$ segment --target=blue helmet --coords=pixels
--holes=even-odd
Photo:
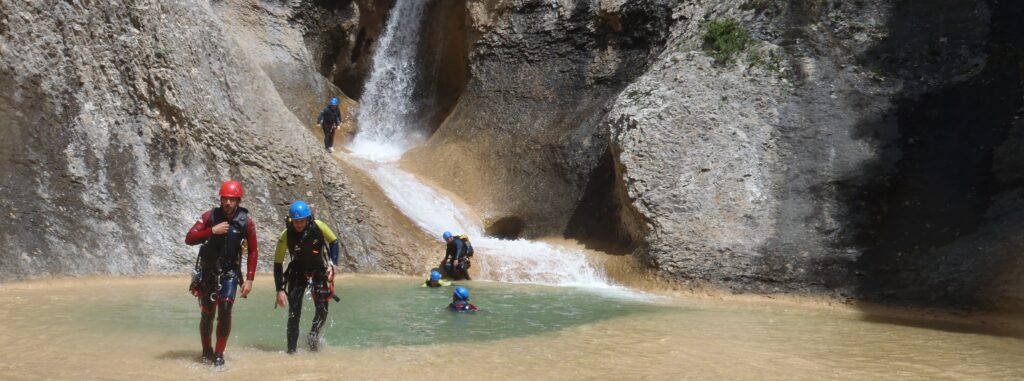
[[[307,218],[311,216],[311,210],[307,203],[301,200],[298,200],[291,204],[289,211],[289,217],[294,220]]]
[[[338,98],[334,97],[332,97],[329,102],[329,105],[333,106],[337,106],[339,105],[339,101]]]
[[[454,291],[453,296],[454,296],[460,300],[467,300],[469,297],[469,290],[462,286],[457,286]]]
[[[449,231],[445,231],[442,236],[444,240],[445,239],[446,240],[452,237],[453,235],[454,234]]]
[[[430,276],[430,280],[433,281],[439,281],[442,277],[441,273],[439,271],[433,270],[435,271],[431,271]]]

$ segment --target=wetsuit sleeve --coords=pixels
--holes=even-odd
[[[195,223],[186,235],[185,239],[186,245],[195,245],[203,243],[208,238],[212,235],[212,227],[207,225],[207,221],[209,221],[211,211],[207,211]]]
[[[326,242],[329,242],[329,256],[332,263],[337,266],[340,248],[339,241],[335,233],[331,230],[327,224],[317,219],[315,222],[320,230]]]
[[[322,110],[318,117],[317,122],[317,124],[323,125],[326,109],[323,110]]]
[[[331,242],[329,252],[330,259],[333,265],[337,266],[340,249],[340,245],[338,240],[334,240],[336,241]]]
[[[446,243],[446,247],[445,256],[443,260],[443,261],[447,261],[450,259],[454,258],[455,250],[454,244],[452,243]]]
[[[247,240],[247,258],[246,263],[247,267],[246,276],[246,280],[253,280],[256,272],[258,261],[258,243],[256,231],[255,221],[250,218],[247,223],[246,242]]]
[[[283,263],[285,254],[287,251],[287,228],[281,234],[277,243],[275,251],[274,268],[274,275],[275,287],[277,291],[282,291],[284,288],[284,274]]]
[[[287,239],[287,229],[285,229],[280,235],[276,246],[274,258],[274,264],[282,264],[284,261],[285,255],[287,252],[287,248],[288,244]]]
[[[284,276],[283,272],[284,272],[282,263],[274,263],[274,273],[275,287],[277,291],[284,291]]]

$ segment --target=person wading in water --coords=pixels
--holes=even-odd
[[[258,257],[258,246],[255,223],[246,209],[239,206],[244,193],[242,186],[238,181],[230,180],[223,183],[220,189],[220,206],[203,213],[186,235],[185,241],[187,245],[201,245],[197,259],[195,272],[190,290],[199,300],[201,315],[199,328],[202,346],[202,360],[221,367],[224,363],[224,352],[231,329],[232,307],[235,300],[237,285],[242,284],[241,297],[246,298],[252,288]],[[247,249],[245,280],[241,279],[241,256],[244,241]],[[211,344],[214,315],[217,315],[217,332],[216,349]]]
[[[310,208],[304,201],[299,200],[294,202],[290,207],[285,229],[280,235],[275,252],[274,269],[275,283],[277,291],[276,305],[283,307],[287,305],[289,309],[287,325],[287,352],[293,355],[296,351],[298,336],[298,327],[301,314],[302,300],[307,288],[312,287],[312,296],[315,308],[315,314],[308,338],[309,349],[316,352],[319,348],[320,331],[326,321],[328,310],[328,303],[332,298],[336,301],[340,300],[334,293],[334,280],[340,248],[339,241],[334,232],[323,222],[314,218]],[[283,264],[287,252],[291,259],[285,271]]]

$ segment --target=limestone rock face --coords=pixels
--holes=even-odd
[[[1003,49],[1021,49],[1020,29],[1004,17],[1023,13],[1019,5],[949,1],[942,12],[927,7],[881,1],[855,2],[795,2],[784,6],[758,1],[682,3],[672,12],[676,20],[665,50],[651,62],[647,71],[620,93],[605,121],[629,206],[645,223],[644,245],[636,252],[670,277],[755,292],[819,292],[929,304],[1015,308],[1024,300],[1020,281],[1012,280],[1021,273],[1020,255],[1011,253],[1021,242],[1008,231],[1019,231],[1021,219],[1005,210],[1019,208],[1019,190],[1014,179],[1021,164],[1016,136],[1023,99],[1019,58],[994,57]],[[703,50],[703,20],[736,19],[755,40],[732,64],[715,63]]]
[[[251,2],[213,2],[169,1],[58,3],[0,1],[0,116],[4,120],[0,159],[0,206],[1,210],[0,280],[49,275],[106,273],[185,272],[190,268],[197,248],[184,246],[183,235],[203,211],[216,205],[218,184],[225,179],[238,179],[247,187],[243,206],[248,208],[259,228],[262,270],[268,268],[288,203],[300,198],[312,202],[316,215],[336,228],[343,243],[343,269],[363,271],[415,271],[426,252],[423,235],[397,233],[407,221],[375,210],[387,210],[365,195],[376,191],[324,152],[320,141],[306,129],[316,120],[310,105],[340,91],[309,73],[313,57],[303,45],[303,24],[282,22],[308,3],[283,4],[270,9]],[[310,92],[309,101],[294,98],[305,86]]]
[[[466,198],[495,234],[503,237],[565,235],[610,252],[635,254],[667,277],[739,291],[820,293],[931,304],[986,307],[1024,305],[1018,249],[1019,217],[1006,211],[1019,203],[1021,94],[1021,29],[1013,20],[1024,12],[1019,4],[951,0],[929,5],[887,1],[479,1],[466,1],[469,78],[461,98],[427,143],[409,154],[404,165]],[[731,20],[749,35],[749,42],[724,63],[713,60],[706,34],[711,21]]]
[[[436,0],[427,7],[419,54],[424,79],[415,90],[424,107],[417,117],[431,138],[406,156],[402,166],[464,198],[486,223],[489,234],[507,238],[563,235],[614,254],[633,254],[665,277],[734,291],[819,293],[947,306],[1024,309],[1022,187],[1024,176],[1024,77],[1024,2],[968,0],[900,1],[622,0]],[[202,211],[215,205],[217,185],[228,177],[243,181],[249,191],[244,202],[259,225],[265,270],[287,205],[297,197],[312,202],[318,217],[336,226],[343,240],[345,268],[352,271],[418,272],[432,264],[428,237],[397,212],[366,177],[323,152],[314,118],[328,96],[342,96],[349,112],[358,99],[392,0],[250,2],[246,1],[0,2],[0,235],[0,280],[62,274],[177,272],[189,268],[196,249],[184,246],[181,237]],[[708,25],[729,19],[750,37],[728,60],[711,58]]]

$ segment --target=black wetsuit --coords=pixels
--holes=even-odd
[[[341,124],[341,118],[340,109],[337,107],[327,106],[320,112],[318,119],[318,124],[320,124],[324,133],[324,139],[325,149],[330,149],[333,145],[335,129]]]
[[[288,270],[274,276],[278,287],[286,292],[289,305],[289,315],[287,323],[287,346],[289,354],[296,351],[303,299],[306,290],[311,286],[315,310],[315,314],[309,334],[308,343],[312,350],[317,350],[320,331],[326,321],[329,309],[329,302],[333,296],[333,290],[327,276],[328,263],[337,258],[337,241],[326,243],[323,233],[315,222],[310,222],[302,232],[297,232],[289,222],[287,229],[288,250],[292,259],[288,266]],[[280,266],[275,263],[275,273],[280,272]]]
[[[471,279],[468,273],[469,264],[468,247],[466,243],[459,237],[454,237],[451,241],[446,244],[446,251],[445,256],[442,262],[442,266],[449,275],[455,280],[463,279],[467,280]],[[460,261],[458,266],[453,265],[455,261]]]

